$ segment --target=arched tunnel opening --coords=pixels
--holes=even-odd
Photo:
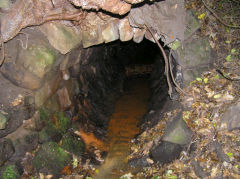
[[[121,177],[120,170],[127,169],[129,165],[124,162],[123,158],[127,158],[129,151],[129,145],[130,141],[148,127],[156,125],[159,121],[163,113],[177,106],[176,101],[174,106],[168,95],[168,87],[166,77],[164,74],[165,66],[163,56],[158,46],[154,43],[146,39],[140,43],[136,43],[132,41],[124,42],[118,41],[103,45],[88,48],[86,51],[90,51],[88,64],[80,61],[80,66],[74,66],[69,69],[69,75],[78,79],[79,91],[75,92],[76,107],[71,110],[66,112],[76,117],[79,130],[74,132],[81,137],[85,144],[88,151],[94,152],[97,149],[107,152],[103,162],[94,178],[102,178]],[[150,154],[157,158],[161,158],[159,161],[163,163],[168,163],[178,157],[182,149],[181,145],[165,142]],[[144,160],[147,158],[139,160],[132,159],[128,162],[131,166],[138,167],[145,166]],[[176,77],[176,62],[173,60],[173,73]],[[169,54],[169,48],[165,48],[165,53]],[[117,170],[117,174],[112,174],[112,170]]]
[[[239,74],[239,41],[237,28],[239,3],[235,1],[222,1],[160,0],[153,1],[139,0],[60,0],[39,1],[33,0],[1,0],[0,5],[0,178],[6,179],[31,178],[62,178],[67,179],[74,178],[95,179],[130,178],[239,178],[239,112]],[[230,20],[230,24],[224,23],[221,19]],[[228,9],[230,13],[226,14],[222,9]]]
[[[145,39],[142,43],[137,44],[131,41],[127,42],[121,42],[119,41],[101,46],[90,48],[87,50],[94,50],[90,58],[94,59],[84,66],[89,71],[80,71],[80,76],[75,70],[77,67],[70,68],[70,76],[77,74],[79,81],[80,89],[87,89],[87,91],[79,91],[79,98],[88,98],[89,102],[93,101],[103,110],[102,114],[110,114],[114,109],[110,109],[115,105],[111,104],[109,107],[107,104],[116,101],[116,97],[119,97],[126,92],[130,90],[131,86],[137,86],[141,88],[141,82],[146,82],[149,94],[142,94],[150,97],[147,109],[148,111],[157,109],[161,107],[167,97],[167,84],[164,75],[164,62],[160,51],[156,44]],[[92,120],[99,127],[106,127],[108,124],[108,120],[96,118]],[[139,84],[135,83],[139,80]],[[110,101],[107,101],[109,97]]]

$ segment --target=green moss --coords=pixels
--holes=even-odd
[[[172,141],[170,142],[178,144],[181,143],[186,140],[185,137],[185,135],[180,133],[179,135],[172,136]]]
[[[47,109],[43,108],[41,108],[39,109],[40,115],[40,120],[42,121],[46,121],[49,117],[50,115]]]
[[[51,141],[58,142],[60,141],[62,136],[61,134],[56,127],[52,122],[49,122],[47,126],[43,128],[43,129],[39,134],[39,142],[43,143]]]
[[[67,153],[60,147],[54,142],[47,142],[49,143],[44,143],[36,154],[33,160],[33,165],[38,171],[44,168],[55,175],[59,175],[61,170],[71,161],[71,156]]]
[[[6,167],[3,171],[1,178],[4,179],[15,179],[20,178],[20,176],[15,166],[16,165],[10,165],[6,166]]]
[[[84,152],[85,146],[85,145],[81,139],[68,133],[68,134],[65,135],[62,139],[62,146],[61,144],[62,148],[63,148],[69,152],[79,156]]]
[[[56,55],[54,51],[49,48],[43,47],[39,48],[37,48],[34,53],[35,53],[36,57],[36,64],[45,67],[52,65],[56,57]]]
[[[66,132],[70,126],[71,124],[71,123],[70,119],[64,116],[63,112],[61,112],[57,114],[57,128],[59,129],[62,134],[66,133]]]
[[[30,143],[34,142],[35,138],[39,137],[38,136],[38,133],[37,132],[33,132],[31,133],[30,133],[24,136],[24,139],[27,144],[32,144]]]
[[[43,78],[43,77],[48,70],[50,69],[56,58],[56,54],[57,55],[55,51],[44,44],[39,45],[33,44],[35,45],[30,46],[27,50],[23,52],[23,56],[22,57],[24,60],[24,65],[29,71],[33,73],[37,76],[41,78]]]

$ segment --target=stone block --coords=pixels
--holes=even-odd
[[[63,54],[65,54],[72,50],[74,48],[81,44],[82,39],[82,35],[81,33],[76,31],[73,27],[67,26],[60,23],[54,22],[51,22],[47,23],[43,24],[45,25],[40,26],[40,29],[47,38],[52,46]]]

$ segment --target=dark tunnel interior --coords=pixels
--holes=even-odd
[[[167,83],[164,74],[164,61],[161,52],[156,44],[148,40],[144,39],[141,43],[137,44],[132,41],[126,42],[122,42],[118,41],[86,49],[84,55],[92,59],[87,62],[82,61],[80,67],[72,67],[70,70],[71,76],[78,78],[79,84],[79,91],[75,91],[77,100],[80,104],[76,112],[78,113],[80,121],[86,126],[86,121],[100,128],[107,129],[109,118],[114,111],[114,107],[116,100],[126,93],[131,86],[136,84],[136,79],[139,87],[142,80],[147,81],[148,87],[150,90],[147,105],[147,111],[156,110],[160,109],[163,105],[168,97],[167,90]],[[82,101],[84,101],[89,105],[85,107]],[[168,53],[168,49],[166,49],[166,53]]]

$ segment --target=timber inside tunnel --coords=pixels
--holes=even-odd
[[[187,20],[197,20],[190,12],[186,12],[184,0],[149,1],[139,0],[87,0],[83,1],[73,0],[52,0],[48,1],[22,0],[6,0],[0,5],[1,33],[0,89],[0,178],[81,178],[95,178],[104,179],[119,178],[127,173],[132,173],[156,163],[160,166],[170,163],[179,157],[181,152],[191,142],[192,132],[182,118],[182,111],[179,99],[181,95],[181,89],[205,70],[205,64],[210,65],[210,58],[203,57],[211,54],[209,45],[192,36],[196,31],[195,26],[186,28]],[[155,129],[159,130],[155,136],[148,135],[147,131],[153,134]],[[138,141],[137,136],[144,137],[143,144]],[[186,38],[190,43],[180,44]],[[140,146],[142,151],[136,150],[135,146]],[[167,121],[167,117],[172,120]]]

